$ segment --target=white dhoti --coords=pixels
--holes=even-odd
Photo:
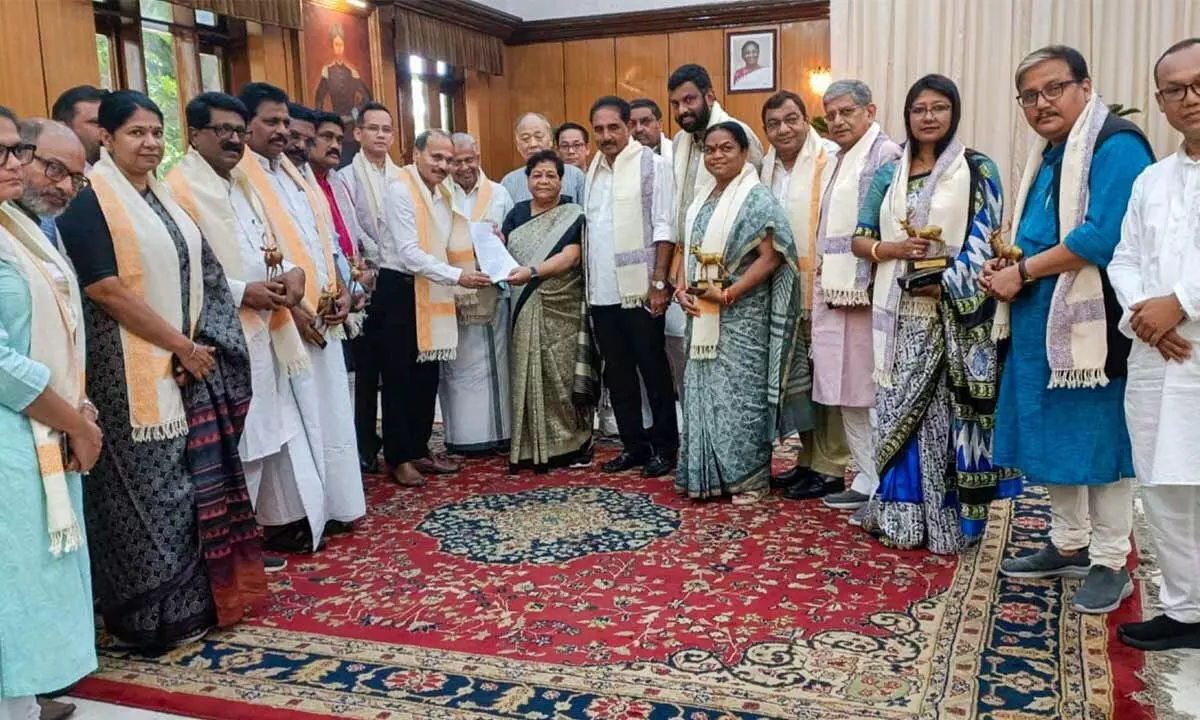
[[[508,448],[511,437],[511,410],[509,356],[509,303],[503,299],[498,303],[494,322],[489,325],[458,325],[459,341],[455,360],[442,362],[440,370],[439,399],[444,425],[446,450],[453,453],[484,452]]]

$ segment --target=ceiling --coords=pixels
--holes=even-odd
[[[576,17],[625,12],[632,12],[720,2],[739,2],[744,0],[671,0],[571,0],[567,2],[560,0],[475,0],[479,3],[521,18],[526,21],[540,20],[563,17]]]

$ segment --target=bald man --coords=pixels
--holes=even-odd
[[[555,149],[553,145],[554,139],[552,127],[547,117],[539,113],[528,112],[519,117],[515,127],[515,139],[517,148],[523,159],[527,159],[540,150]],[[508,173],[500,182],[509,193],[514,203],[532,199],[524,164]],[[586,176],[579,168],[568,164],[565,168],[561,194],[570,198],[572,202],[582,205]]]
[[[50,243],[61,251],[55,219],[87,184],[84,174],[87,166],[86,148],[74,131],[63,123],[43,118],[29,118],[21,122],[20,131],[22,141],[38,146],[33,161],[22,167],[23,194],[15,203],[40,226]]]
[[[459,324],[459,340],[456,359],[442,362],[439,396],[444,421],[446,449],[450,452],[465,455],[507,454],[511,436],[511,414],[508,339],[509,310],[507,302],[502,299],[491,322],[485,325]],[[452,135],[453,155],[447,185],[451,190],[455,209],[473,222],[487,222],[500,226],[514,204],[508,190],[486,177],[480,166],[478,141],[466,132]]]

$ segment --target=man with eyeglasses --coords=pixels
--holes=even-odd
[[[1120,228],[1136,176],[1154,160],[1149,143],[1135,125],[1112,114],[1094,91],[1085,59],[1075,48],[1050,45],[1027,56],[1016,70],[1017,103],[1038,136],[1026,161],[1015,208],[1012,242],[1022,253],[1018,261],[995,258],[984,263],[980,285],[998,300],[994,333],[1012,338],[1001,378],[994,432],[994,465],[1020,468],[1033,483],[1047,485],[1052,509],[1050,542],[1034,554],[1004,560],[1000,571],[1013,578],[1085,577],[1070,604],[1078,612],[1101,614],[1114,611],[1134,589],[1125,565],[1131,546],[1133,464],[1123,405],[1130,341],[1118,328],[1123,313],[1106,271],[1120,237]]]
[[[1135,341],[1130,356],[1125,406],[1136,474],[1140,483],[1145,514],[1157,547],[1157,564],[1162,573],[1159,596],[1165,613],[1148,621],[1122,624],[1117,634],[1125,644],[1147,651],[1200,647],[1200,458],[1200,422],[1196,421],[1200,397],[1200,67],[1200,37],[1192,37],[1167,48],[1154,67],[1157,104],[1171,126],[1184,136],[1179,149],[1143,172],[1135,182],[1123,223],[1121,240],[1107,269],[1123,310],[1120,329]]]
[[[585,127],[575,122],[566,122],[555,130],[554,139],[557,152],[566,164],[575,166],[586,173],[588,168],[589,145],[590,139],[589,133]]]
[[[783,90],[769,97],[763,105],[762,119],[770,147],[763,161],[761,180],[773,193],[787,213],[797,245],[800,262],[799,287],[801,304],[799,320],[807,325],[803,336],[811,337],[812,300],[817,248],[813,240],[819,217],[811,213],[813,197],[819,197],[825,168],[833,162],[839,146],[822,138],[812,127],[802,98],[794,92]],[[845,466],[850,462],[839,408],[814,404],[814,428],[802,434],[802,452],[795,467],[779,475],[775,482],[789,499],[811,499],[843,491]]]
[[[28,118],[19,123],[22,142],[37,147],[30,154],[30,162],[22,167],[23,191],[16,204],[37,222],[51,244],[62,252],[54,219],[63,212],[76,195],[89,185],[85,175],[86,157],[83,145],[74,132],[61,123],[42,118]]]
[[[859,189],[869,187],[879,167],[900,157],[900,148],[878,125],[870,87],[860,80],[846,79],[832,83],[821,99],[830,137],[838,146],[837,152],[827,158],[823,173],[815,256],[816,266],[811,304],[812,320],[813,402],[836,409],[841,413],[843,435],[856,471],[849,489],[824,495],[823,503],[832,508],[859,512],[848,520],[854,524],[866,513],[862,509],[879,485],[871,411],[875,406],[874,357],[869,279],[852,250],[852,240],[858,224],[860,205],[865,195]],[[835,479],[828,488],[837,489]]]
[[[335,256],[340,255],[328,206],[320,190],[308,182],[283,151],[292,143],[287,96],[282,90],[265,83],[250,83],[243,88],[239,97],[248,111],[246,150],[237,168],[243,175],[255,201],[261,205],[272,244],[281,250],[284,258],[305,270],[304,296],[289,310],[302,339],[311,372],[290,377],[300,405],[301,419],[324,484],[324,516],[306,515],[296,498],[283,498],[288,513],[277,520],[288,521],[267,538],[264,546],[277,552],[309,552],[317,550],[328,519],[346,525],[365,515],[365,498],[354,443],[350,394],[342,344],[346,334],[342,326],[350,308],[349,292],[338,273]],[[307,149],[310,142],[302,138],[298,143]]]
[[[189,150],[165,177],[175,199],[200,228],[220,262],[240,318],[250,356],[252,400],[239,445],[248,490],[260,524],[271,529],[295,520],[286,505],[294,499],[301,517],[324,517],[324,493],[317,462],[300,425],[300,405],[289,378],[306,371],[308,360],[289,308],[297,303],[304,293],[304,271],[285,261],[280,277],[270,278],[261,248],[270,244],[264,211],[252,194],[238,164],[243,155],[248,113],[243,103],[228,94],[208,92],[191,99],[186,108]],[[267,572],[277,572],[287,566],[282,557],[264,557]]]

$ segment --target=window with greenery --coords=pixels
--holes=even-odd
[[[115,86],[114,70],[112,60],[112,44],[108,35],[96,33],[95,38],[98,64],[99,68],[99,85],[106,90],[113,90]]]
[[[186,151],[183,135],[181,112],[179,80],[180,75],[176,60],[176,44],[170,26],[144,20],[142,24],[142,36],[146,78],[147,95],[158,105],[164,116],[164,155],[161,172],[165,173]],[[163,11],[161,6],[166,6],[165,12],[169,19],[173,11],[169,3],[158,0],[142,0],[141,8],[144,17],[161,18]]]

